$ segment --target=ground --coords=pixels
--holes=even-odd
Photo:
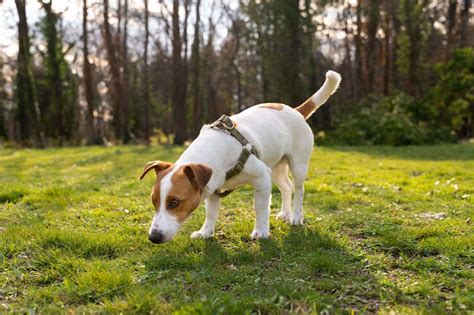
[[[149,196],[153,180],[153,175],[140,182],[138,178],[146,161],[158,159],[173,161],[183,149],[178,147],[142,147],[138,146],[75,148],[39,150],[0,149],[0,311],[75,312],[172,313],[301,313],[326,311],[330,313],[373,312],[390,313],[466,313],[474,309],[474,283],[473,264],[474,144],[395,148],[381,147],[331,147],[315,148],[306,185],[305,208],[306,221],[303,227],[292,227],[274,218],[281,204],[278,190],[274,187],[270,239],[258,241],[250,240],[254,218],[251,188],[246,187],[224,198],[215,237],[208,240],[189,239],[191,232],[199,228],[204,218],[203,207],[198,208],[171,242],[155,246],[146,239],[153,212]]]

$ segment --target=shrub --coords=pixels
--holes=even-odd
[[[470,137],[474,137],[474,48],[465,48],[463,49],[458,49],[453,52],[453,58],[446,63],[437,65],[435,69],[439,77],[437,84],[431,90],[428,97],[428,101],[436,110],[438,123],[448,126],[455,131],[459,138]]]
[[[410,145],[452,142],[457,139],[474,137],[474,48],[465,48],[454,50],[452,59],[445,63],[436,65],[434,69],[438,76],[436,84],[421,99],[416,99],[403,93],[382,97],[378,95],[372,95],[354,104],[352,113],[336,117],[335,130],[328,132],[327,136],[322,135],[315,138],[318,142],[334,144],[363,145],[371,144],[380,145]]]
[[[370,96],[355,105],[360,109],[345,117],[338,117],[337,126],[335,130],[329,132],[325,139],[316,139],[320,142],[329,143],[341,143],[351,145],[365,145],[369,144],[378,145],[391,145],[395,146],[452,141],[453,139],[448,128],[434,127],[428,122],[415,119],[415,109],[420,103],[406,94],[401,93],[396,95],[387,97]]]

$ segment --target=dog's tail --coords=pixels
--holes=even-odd
[[[339,86],[341,80],[341,76],[337,72],[333,71],[328,71],[326,74],[326,79],[323,85],[316,93],[295,109],[302,114],[305,119],[308,119],[319,107],[323,105],[332,94],[336,91]]]

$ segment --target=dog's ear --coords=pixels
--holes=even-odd
[[[158,161],[151,161],[146,164],[140,178],[141,181],[150,170],[154,169],[156,174],[160,173],[160,172],[165,170],[174,165],[173,164],[173,163],[161,161],[156,160]]]
[[[190,181],[193,186],[196,190],[202,191],[209,181],[212,175],[213,171],[209,166],[202,164],[189,164],[184,167],[183,171]]]

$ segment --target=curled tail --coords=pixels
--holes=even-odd
[[[302,114],[305,119],[308,119],[319,107],[323,105],[332,94],[336,91],[339,86],[341,80],[341,76],[337,72],[333,71],[328,71],[326,74],[326,79],[323,85],[316,93],[295,109]]]

